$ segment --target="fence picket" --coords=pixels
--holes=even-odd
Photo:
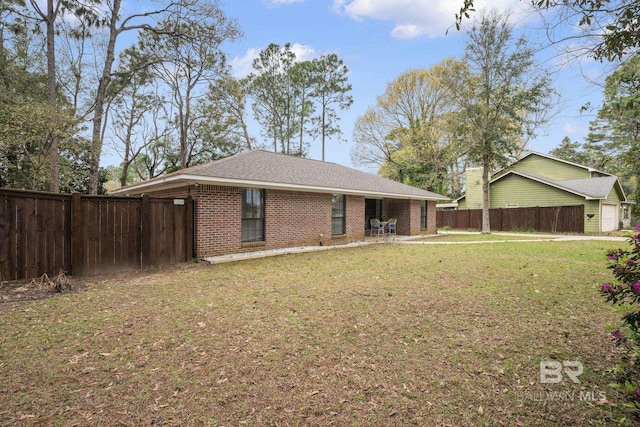
[[[495,231],[532,230],[542,232],[555,232],[584,233],[584,205],[576,205],[574,206],[534,207],[526,208],[503,208],[490,209],[490,222],[491,230]],[[477,208],[472,210],[436,211],[436,226],[440,228],[447,227],[464,230],[473,229],[482,230],[482,210]]]
[[[0,280],[17,280],[37,277],[43,274],[54,275],[61,271],[78,276],[133,270],[190,260],[193,255],[193,201],[189,196],[183,204],[174,205],[174,199],[139,197],[124,197],[72,195],[5,189],[0,189]]]

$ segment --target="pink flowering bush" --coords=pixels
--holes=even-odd
[[[619,364],[618,369],[621,375],[621,381],[617,386],[628,394],[630,402],[623,405],[632,408],[636,412],[640,414],[640,265],[640,224],[634,228],[634,233],[629,240],[631,246],[628,250],[618,249],[608,251],[607,256],[609,263],[609,267],[612,271],[615,278],[614,282],[600,284],[600,293],[623,314],[620,327],[611,333],[618,344],[624,346],[628,351],[627,357]]]

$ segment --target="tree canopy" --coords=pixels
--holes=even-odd
[[[328,138],[340,135],[339,116],[336,109],[348,109],[353,101],[349,93],[352,87],[348,82],[348,68],[336,54],[323,55],[312,60],[298,61],[289,43],[281,46],[272,42],[253,62],[253,71],[241,82],[248,97],[253,101],[252,106],[255,119],[262,125],[263,135],[270,140],[274,151],[305,157],[312,138],[320,137],[322,146],[322,160],[324,161],[325,145]]]
[[[491,172],[495,167],[503,165],[520,154],[528,140],[546,119],[546,113],[553,103],[553,94],[550,77],[539,68],[534,59],[534,51],[523,36],[514,40],[511,27],[505,17],[495,12],[486,12],[469,31],[465,51],[465,59],[469,66],[468,74],[459,76],[466,83],[457,93],[462,112],[459,128],[468,144],[467,154],[470,161],[482,167],[483,205],[483,233],[490,233],[489,214],[489,180]]]
[[[207,96],[211,85],[230,88],[224,81],[229,72],[222,43],[235,40],[241,35],[234,20],[227,18],[216,0],[161,0],[151,7],[128,14],[121,9],[122,0],[91,0],[87,1],[59,0],[36,1],[0,0],[0,78],[4,79],[2,115],[12,121],[0,130],[6,138],[0,148],[0,160],[3,170],[19,171],[22,177],[29,175],[29,180],[6,176],[1,185],[43,189],[39,176],[45,177],[52,191],[75,189],[96,193],[103,176],[99,167],[105,145],[123,157],[121,184],[135,176],[146,177],[169,170],[170,166],[185,167],[190,164],[215,158],[218,146],[234,147],[233,152],[244,148],[248,137],[230,144],[226,137],[241,135],[213,126],[204,126],[203,121],[231,108],[228,103],[238,97],[224,96],[217,90],[215,96]],[[128,32],[140,39],[136,45],[126,46],[121,36]],[[39,133],[38,138],[25,138],[21,124],[31,123],[31,133]],[[39,82],[30,86],[34,93],[30,94],[21,89],[29,78]],[[173,89],[167,76],[176,69],[179,74]],[[235,126],[235,121],[223,120],[223,127]],[[133,166],[138,173],[132,175],[128,169]],[[229,150],[225,147],[220,155],[227,155]],[[20,140],[19,146],[9,142]],[[15,158],[19,152],[21,160]]]
[[[41,190],[98,192],[105,176],[100,167],[106,149],[122,158],[117,173],[120,186],[146,178],[267,145],[249,132],[247,109],[250,104],[262,135],[273,143],[274,149],[293,155],[306,156],[313,141],[319,139],[324,149],[328,139],[340,140],[340,111],[349,108],[352,102],[348,68],[336,54],[327,54],[308,61],[298,60],[288,44],[283,47],[272,43],[254,62],[254,72],[246,80],[232,77],[224,46],[240,38],[242,33],[235,20],[226,16],[219,0],[158,0],[142,7],[128,8],[122,0],[0,0],[0,185]],[[114,178],[113,167],[108,176]]]
[[[458,69],[465,68],[465,64],[450,58],[428,69],[418,69],[404,72],[395,80],[388,84],[385,93],[379,96],[375,105],[356,121],[353,137],[356,144],[352,152],[352,161],[357,165],[378,167],[380,174],[404,183],[444,193],[454,194],[460,191],[460,184],[451,183],[449,177],[456,165],[456,161],[462,154],[462,146],[454,139],[453,126],[459,106],[455,102],[456,83],[449,78],[459,75]]]
[[[598,112],[597,117],[591,124],[587,141],[586,148],[599,150],[612,160],[609,164],[602,165],[603,169],[620,176],[628,185],[628,189],[635,191],[636,204],[633,208],[634,214],[639,215],[640,211],[637,204],[640,199],[640,190],[638,186],[638,174],[640,170],[640,55],[636,55],[623,62],[621,66],[605,79],[604,101]]]
[[[405,72],[387,86],[386,90],[355,124],[353,137],[356,144],[351,154],[354,164],[379,167],[379,173],[402,182],[457,197],[462,193],[462,172],[467,165],[483,167],[483,186],[485,202],[483,232],[489,232],[488,213],[488,179],[491,171],[518,156],[524,149],[528,141],[548,117],[547,112],[555,101],[550,79],[535,63],[533,50],[524,38],[515,39],[505,17],[494,11],[483,15],[468,32],[464,58],[459,61],[448,59],[430,68]]]
[[[596,38],[590,51],[594,58],[610,60],[621,59],[625,56],[637,52],[640,47],[640,3],[636,0],[520,0],[526,1],[540,10],[557,12],[559,21],[571,21],[577,19],[576,24],[580,27],[592,30],[587,33]],[[470,12],[474,12],[474,0],[464,0],[459,12],[455,16],[456,27],[460,29],[463,20],[470,18]]]

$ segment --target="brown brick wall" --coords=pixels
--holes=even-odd
[[[427,227],[426,232],[432,234],[436,232],[436,201],[427,201]]]
[[[358,239],[363,238],[365,233],[365,198],[358,196],[346,196],[346,236],[353,236]]]
[[[421,234],[422,230],[420,221],[421,201],[419,200],[410,200],[410,210],[411,224],[410,235],[414,235]]]
[[[241,226],[242,192],[241,188],[235,187],[205,186],[198,198],[195,209],[196,215],[195,227],[196,253],[197,257],[202,258],[208,256],[234,253],[238,249],[241,239]]]
[[[396,232],[400,235],[408,235],[419,234],[419,228],[417,234],[415,231],[414,213],[410,210],[412,201],[408,200],[390,199],[384,199],[383,204],[383,215],[389,218],[397,218]],[[419,209],[418,211],[418,225],[419,223]]]
[[[265,190],[265,246],[270,248],[305,245],[318,245],[322,239],[331,235],[331,194],[291,192],[276,190]]]
[[[354,196],[346,196],[345,227],[346,231],[344,235],[336,236],[331,236],[331,223],[330,212],[329,215],[329,240],[322,243],[325,244],[344,244],[363,239],[365,235],[365,206],[364,197]]]
[[[364,239],[365,198],[358,196],[346,196],[346,234],[339,236],[331,236],[331,194],[286,191],[265,189],[265,242],[241,243],[241,188],[209,185],[194,185],[149,194],[158,197],[185,197],[190,194],[195,200],[195,234],[196,256],[200,258],[229,254],[298,246],[343,244]],[[436,217],[435,202],[427,202],[427,229],[420,229],[420,201],[416,200],[384,199],[382,206],[382,216],[398,218],[397,231],[398,235],[414,235],[427,232],[431,233],[435,232]]]
[[[346,196],[346,234],[339,236],[331,236],[331,194],[286,191],[265,189],[265,242],[241,243],[241,188],[205,185],[180,188],[153,193],[154,196],[171,197],[185,197],[190,194],[195,200],[195,234],[196,256],[200,258],[229,254],[298,246],[343,244],[364,239],[364,197]]]
[[[397,233],[400,235],[415,235],[429,233],[434,233],[436,228],[436,210],[434,201],[427,201],[427,228],[422,230],[420,220],[421,201],[417,200],[384,199],[383,202],[383,215],[388,218],[397,217]]]
[[[238,252],[237,249],[241,239],[241,188],[209,185],[192,185],[192,186],[160,191],[149,194],[158,197],[185,197],[190,194],[195,202],[195,221],[194,225],[196,256],[200,258],[211,256]]]

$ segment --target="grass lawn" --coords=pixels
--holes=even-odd
[[[417,245],[379,245],[285,256],[217,265],[186,265],[150,273],[115,276],[87,283],[87,291],[42,300],[0,304],[0,372],[0,425],[210,425],[214,426],[377,425],[490,426],[607,425],[624,416],[620,397],[607,385],[615,380],[611,371],[619,355],[604,324],[618,319],[597,292],[598,283],[611,280],[604,257],[608,242],[514,242],[449,246]],[[544,360],[579,361],[585,366],[578,385],[565,378],[560,384],[540,384],[539,363]]]

